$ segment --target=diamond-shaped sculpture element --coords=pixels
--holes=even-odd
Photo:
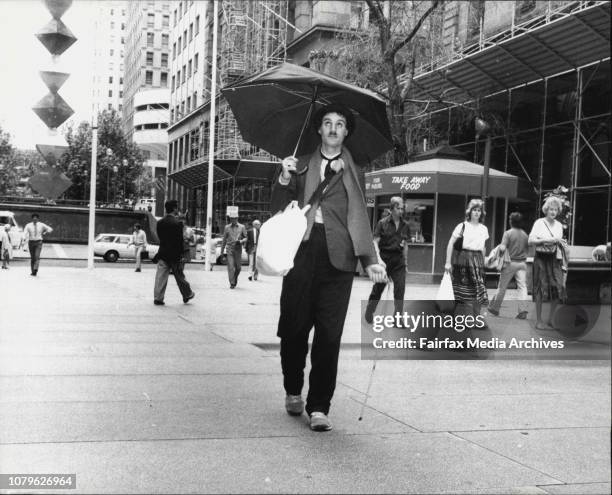
[[[68,149],[68,145],[65,139],[60,134],[56,134],[50,136],[41,143],[36,144],[36,148],[45,160],[49,166],[54,166],[61,157]]]
[[[71,116],[74,112],[72,108],[56,93],[49,93],[36,104],[32,109],[49,128],[57,128]]]
[[[58,91],[71,74],[61,72],[51,71],[38,71],[43,81],[49,89],[51,93],[57,93]]]
[[[52,19],[35,35],[52,55],[59,55],[72,45],[77,39],[62,21],[58,19]]]
[[[50,167],[45,167],[38,172],[28,180],[29,185],[37,192],[48,199],[54,199],[59,197],[72,184],[71,180],[66,177],[64,173]]]
[[[59,20],[72,4],[72,0],[44,0],[45,5],[53,17],[54,18]]]

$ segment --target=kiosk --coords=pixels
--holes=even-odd
[[[401,196],[404,200],[406,216],[410,230],[408,270],[413,273],[439,275],[443,274],[446,255],[446,248],[453,228],[464,219],[465,207],[471,198],[480,197],[484,172],[483,166],[465,160],[463,154],[448,146],[442,146],[416,156],[410,163],[377,171],[366,173],[366,195],[373,225],[380,219],[392,196]],[[508,212],[508,201],[531,203],[535,198],[527,183],[515,176],[491,168],[489,174],[486,224],[490,234],[487,251],[499,241],[505,229]]]

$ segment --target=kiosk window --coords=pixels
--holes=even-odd
[[[411,199],[404,199],[405,211],[405,218],[408,223],[410,231],[410,241],[414,243],[433,243],[434,207],[434,199]]]

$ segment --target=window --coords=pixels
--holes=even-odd
[[[161,56],[161,67],[167,68],[168,66],[168,54],[166,53],[162,53]]]
[[[197,52],[194,57],[194,61],[193,70],[194,74],[197,72],[198,68],[199,55]]]
[[[110,9],[110,14],[111,16],[114,15],[114,9]]]
[[[185,115],[185,101],[182,101],[181,104],[181,115]]]
[[[187,30],[184,31],[183,42],[183,48],[186,48],[187,44]]]
[[[183,13],[183,5],[181,1],[179,4],[179,17],[181,17]]]
[[[153,47],[154,45],[154,33],[150,32],[147,32],[147,47]]]
[[[171,109],[170,114],[170,121],[173,122],[174,120],[174,109]]]
[[[109,90],[108,92],[108,96],[111,97],[113,96],[113,94],[112,90]]]
[[[191,109],[191,97],[187,97],[187,104],[186,102],[187,111],[188,113]]]
[[[195,35],[197,35],[199,33],[200,17],[201,16],[197,15],[195,21]]]
[[[153,13],[148,13],[147,16],[147,27],[150,28],[154,28],[155,26],[155,14]]]
[[[177,23],[177,10],[175,9],[173,13],[173,26],[176,27]]]
[[[109,76],[108,80],[109,84],[112,84],[113,82],[113,76]]]
[[[110,56],[114,56],[114,49],[110,49],[110,53],[109,51]]]
[[[163,4],[162,5],[162,10],[166,12],[170,11],[169,10],[169,4],[165,3]]]
[[[119,112],[121,112],[123,107],[123,105],[121,104],[119,104],[118,107]]]
[[[189,60],[188,65],[188,72],[187,77],[190,78],[192,74],[192,62],[193,61]]]
[[[170,16],[168,15],[163,15],[162,18],[162,27],[164,28],[168,28],[170,23]]]
[[[186,78],[186,67],[187,66],[183,65],[183,69],[182,78],[181,82],[184,83]]]
[[[174,60],[176,57],[176,43],[177,42],[173,43],[172,54],[172,59]]]
[[[110,102],[107,106],[108,110],[112,110],[112,105]]]
[[[177,73],[177,88],[181,83],[181,72],[180,69]]]
[[[197,92],[194,92],[192,98],[193,107],[194,109],[197,108]]]
[[[174,91],[175,90],[176,78],[175,76],[172,76],[171,89],[171,91]]]
[[[125,23],[121,23],[121,30],[125,30]]]
[[[179,55],[181,53],[182,47],[182,39],[179,35],[178,41],[178,45],[177,46]]]
[[[121,37],[121,44],[125,44],[125,37]]]
[[[154,63],[154,53],[152,52],[146,52],[146,65],[152,66]]]
[[[161,87],[167,87],[168,85],[168,75],[166,72],[162,72],[160,75],[160,83]]]
[[[146,71],[145,74],[145,84],[150,85],[154,84],[153,83],[153,72],[151,71]]]
[[[115,27],[115,25],[114,21],[111,21],[110,24],[110,28],[112,31]]]
[[[119,83],[122,85],[123,83],[123,77],[120,77]]]
[[[122,98],[123,98],[123,91],[119,91],[119,97]]]
[[[167,34],[162,34],[162,48],[166,48],[166,50],[169,46],[169,35]]]
[[[190,42],[193,38],[193,23],[191,23],[189,27],[189,40]]]

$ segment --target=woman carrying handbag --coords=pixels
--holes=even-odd
[[[448,243],[446,260],[445,271],[451,275],[455,301],[466,306],[474,316],[480,315],[482,306],[488,305],[488,298],[485,283],[485,266],[484,262],[485,248],[485,243],[489,236],[487,227],[483,224],[485,216],[483,200],[473,198],[469,203],[465,213],[465,221],[456,226]]]

